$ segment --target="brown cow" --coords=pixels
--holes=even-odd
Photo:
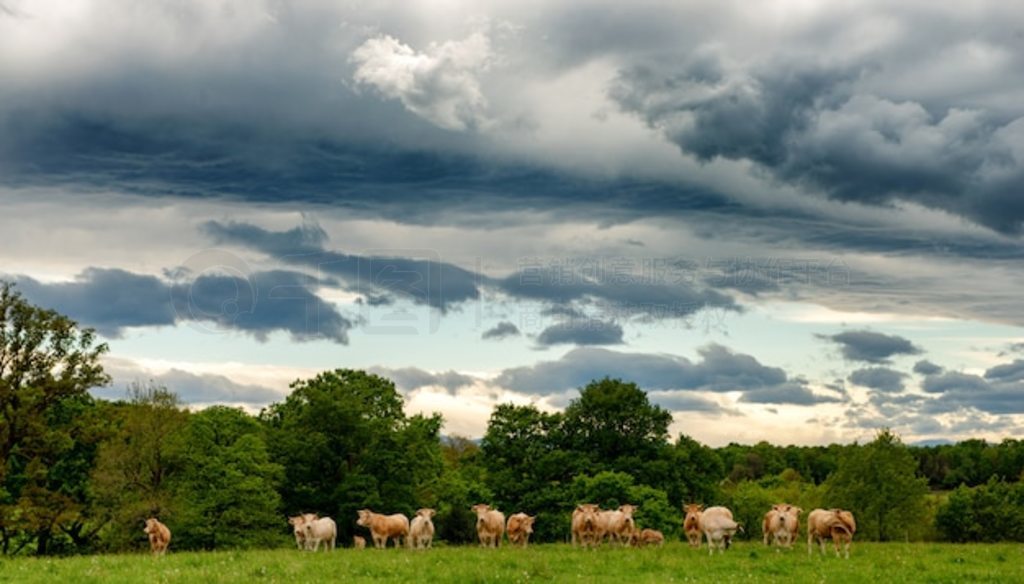
[[[662,546],[664,543],[664,535],[660,531],[652,529],[646,528],[644,529],[634,529],[629,538],[630,544],[636,547],[641,547],[647,545],[655,545]]]
[[[599,528],[599,534],[601,538],[607,536],[610,542],[618,542],[624,544],[628,544],[630,536],[635,529],[635,523],[633,517],[636,507],[632,505],[627,504],[620,506],[617,510],[609,511],[601,511],[598,524]]]
[[[599,532],[600,512],[598,505],[592,504],[580,504],[574,510],[572,516],[571,528],[572,544],[587,547],[599,542],[600,530]]]
[[[763,542],[765,546],[769,545],[769,539],[778,520],[780,514],[779,509],[780,505],[773,505],[769,511],[765,513],[762,523]]]
[[[434,509],[426,508],[422,508],[417,511],[416,515],[412,520],[409,532],[409,547],[416,549],[427,549],[432,547],[432,541],[435,531],[432,518],[436,513]]]
[[[815,509],[808,516],[808,553],[813,554],[813,542],[818,541],[821,553],[825,554],[825,540],[832,539],[838,558],[841,546],[845,549],[845,557],[848,558],[853,536],[856,531],[856,523],[851,512],[839,509]]]
[[[530,516],[522,512],[511,515],[508,519],[507,524],[507,532],[508,538],[511,544],[526,547],[530,536],[533,532],[533,526],[536,516]]]
[[[353,547],[356,549],[365,549],[366,545],[366,541],[364,537],[358,536],[353,536]]]
[[[376,548],[381,549],[386,547],[388,539],[393,539],[395,547],[401,546],[403,539],[408,537],[410,524],[408,518],[401,514],[386,515],[375,513],[368,509],[358,510],[357,525],[369,528]]]
[[[505,515],[498,510],[492,509],[486,504],[477,504],[471,508],[476,514],[478,518],[476,526],[481,547],[499,547],[505,527]]]
[[[144,533],[148,534],[152,555],[164,555],[169,545],[171,538],[171,532],[165,525],[155,518],[148,518],[145,523]]]
[[[287,518],[289,523],[293,528],[293,532],[298,550],[299,549],[308,549],[308,544],[306,540],[306,536],[304,527],[304,523],[318,519],[318,515],[311,513],[307,513]]]
[[[697,504],[686,504],[683,509],[685,516],[683,524],[683,528],[688,540],[690,546],[696,548],[700,548],[702,533],[699,520],[703,509],[703,505]]]
[[[802,512],[801,508],[786,504],[777,504],[765,515],[762,527],[764,542],[767,546],[770,536],[774,545],[790,548],[798,535],[799,529],[799,516]]]

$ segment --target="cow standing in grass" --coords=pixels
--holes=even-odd
[[[683,509],[685,517],[684,516],[683,528],[690,546],[694,548],[699,548],[701,544],[702,533],[699,521],[700,515],[704,507],[699,504],[686,504]]]
[[[820,547],[821,553],[825,554],[825,541],[831,539],[835,547],[837,558],[840,554],[841,545],[845,550],[845,557],[848,559],[853,536],[856,531],[856,524],[852,513],[841,509],[814,509],[808,516],[807,528],[808,534],[808,553],[813,554],[813,544],[816,540]]]
[[[519,545],[526,547],[530,536],[533,532],[533,526],[536,516],[530,516],[525,513],[517,513],[510,516],[507,522],[506,529],[510,543],[514,545]]]
[[[739,526],[733,519],[732,511],[724,507],[716,506],[702,510],[700,505],[687,505],[687,516],[683,524],[696,525],[707,541],[710,555],[717,548],[722,554],[731,544],[731,540]]]
[[[408,518],[401,514],[384,515],[375,513],[368,509],[358,510],[357,525],[368,528],[376,548],[381,549],[386,547],[388,539],[393,539],[395,546],[399,547],[409,534],[410,524]]]
[[[287,519],[293,529],[293,533],[296,543],[298,549],[308,549],[304,525],[307,522],[316,520],[319,517],[315,514],[308,513],[290,517]]]
[[[337,534],[337,527],[335,521],[328,517],[324,517],[305,522],[303,526],[307,548],[315,552],[319,550],[321,542],[324,543],[324,551],[330,551],[335,549]]]
[[[572,544],[587,547],[599,542],[599,531],[600,511],[598,505],[592,504],[579,504],[572,513],[571,532]]]
[[[431,547],[435,531],[432,518],[436,513],[434,509],[426,508],[420,508],[412,520],[409,531],[409,546],[415,549],[427,549]]]
[[[476,526],[481,547],[499,547],[501,542],[505,527],[505,518],[504,514],[497,510],[493,509],[487,504],[478,504],[471,507],[478,517]]]
[[[616,510],[600,512],[599,530],[602,537],[607,536],[610,542],[618,542],[624,545],[628,544],[631,535],[635,529],[635,523],[633,517],[636,508],[632,505],[627,504],[621,506]]]
[[[155,518],[148,518],[145,523],[144,533],[147,534],[151,548],[152,555],[164,555],[169,545],[171,538],[171,533],[168,527]]]
[[[799,528],[799,516],[802,512],[801,508],[786,504],[777,504],[765,515],[763,523],[763,536],[765,545],[769,544],[770,537],[775,546],[790,548],[798,536]]]

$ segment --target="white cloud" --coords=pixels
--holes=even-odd
[[[400,100],[407,110],[442,128],[457,131],[480,129],[488,124],[487,101],[481,89],[478,74],[487,69],[492,57],[490,41],[485,33],[477,32],[463,40],[432,43],[421,53],[388,34],[368,39],[351,54],[350,61],[357,66],[353,78],[357,84],[371,87],[387,98]]]

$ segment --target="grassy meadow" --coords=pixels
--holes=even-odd
[[[805,545],[780,553],[753,542],[740,542],[725,554],[709,557],[705,549],[695,550],[674,541],[661,548],[579,550],[564,544],[536,545],[524,550],[504,546],[497,551],[470,547],[437,547],[429,551],[339,549],[332,553],[313,554],[292,549],[171,553],[160,559],[141,554],[83,556],[63,558],[24,558],[0,560],[0,582],[32,583],[73,582],[115,583],[120,582],[287,582],[420,581],[443,582],[747,582],[756,581],[825,582],[1024,582],[1024,544],[975,544],[857,543],[849,560],[838,559],[833,555],[808,557]]]

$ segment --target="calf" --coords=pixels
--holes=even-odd
[[[151,548],[152,555],[164,555],[169,545],[171,538],[171,532],[165,525],[155,518],[148,518],[145,523],[144,531],[148,536]]]
[[[357,525],[368,528],[376,548],[381,549],[386,547],[388,539],[393,539],[396,548],[402,544],[403,540],[408,537],[410,526],[408,518],[401,514],[386,515],[375,513],[368,509],[358,510]]]
[[[647,545],[655,545],[662,546],[664,543],[664,535],[660,531],[652,529],[634,529],[629,539],[630,542],[633,546],[640,547]]]
[[[490,508],[490,506],[485,504],[478,504],[471,507],[477,516],[477,530],[481,547],[499,547],[505,527],[505,517],[501,512]]]
[[[423,508],[418,510],[416,515],[413,519],[410,526],[408,539],[410,547],[417,549],[426,549],[431,547],[435,529],[431,519],[435,514],[435,509]]]
[[[353,536],[353,547],[360,550],[365,549],[366,545],[366,541],[364,537],[358,536]]]

